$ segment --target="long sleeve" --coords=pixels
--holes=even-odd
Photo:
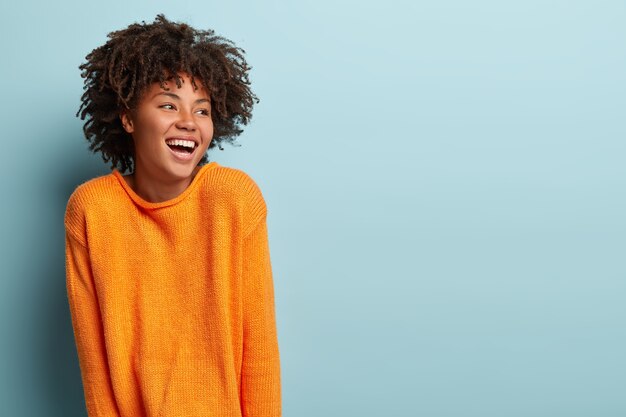
[[[87,410],[89,417],[118,417],[119,413],[113,393],[106,353],[101,315],[92,275],[88,249],[80,243],[66,231],[66,278],[67,292],[80,367]]]
[[[281,394],[280,365],[275,314],[274,291],[266,221],[264,216],[244,240],[243,247],[243,339],[243,352],[241,382],[241,404],[243,417],[281,417]]]
[[[137,194],[118,170],[78,185],[68,200],[65,214],[67,289],[88,417],[281,417],[280,368],[274,306],[274,292],[266,222],[267,208],[260,188],[245,172],[211,162],[201,167],[187,188],[175,198],[159,202],[147,201]]]

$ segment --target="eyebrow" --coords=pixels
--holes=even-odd
[[[168,92],[160,92],[156,94],[152,97],[154,98],[160,95],[164,95],[172,98],[178,100],[180,100],[180,97],[176,94]],[[195,103],[207,102],[210,103],[210,100],[207,98],[200,98],[195,101]]]

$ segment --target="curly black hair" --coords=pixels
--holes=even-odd
[[[195,89],[197,80],[209,91],[211,102],[211,115],[214,127],[214,135],[208,149],[218,147],[223,151],[222,142],[232,143],[252,118],[252,107],[260,101],[251,90],[248,72],[251,68],[244,58],[244,50],[234,45],[232,41],[216,35],[213,30],[197,30],[184,23],[178,23],[167,20],[163,14],[158,14],[153,23],[135,23],[121,30],[108,33],[109,40],[86,56],[86,62],[79,66],[84,83],[84,92],[81,98],[82,103],[76,115],[85,121],[83,130],[93,152],[101,152],[104,163],[111,161],[111,168],[116,168],[122,173],[133,169],[134,145],[131,135],[124,130],[120,117],[120,111],[134,109],[148,87],[158,81],[162,87],[167,80],[174,78],[180,89],[182,81],[180,74],[185,73],[189,75]],[[209,161],[206,152],[198,165],[203,165]]]

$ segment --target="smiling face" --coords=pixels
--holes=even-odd
[[[207,150],[213,136],[213,123],[211,117],[211,106],[209,93],[196,81],[198,88],[194,90],[190,77],[181,73],[182,85],[178,88],[174,79],[168,80],[163,88],[156,82],[145,91],[140,101],[135,109],[121,114],[121,118],[124,128],[133,138],[135,149],[135,174],[161,184],[171,184],[182,181],[190,181],[198,164]]]

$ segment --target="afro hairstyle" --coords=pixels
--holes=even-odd
[[[252,116],[252,107],[260,101],[251,90],[248,74],[250,69],[244,57],[244,50],[235,46],[232,41],[216,35],[213,30],[197,30],[184,23],[178,23],[167,20],[163,14],[158,14],[153,23],[135,23],[121,30],[108,33],[108,41],[88,54],[85,62],[79,66],[84,83],[81,105],[76,115],[85,120],[83,130],[91,152],[100,152],[105,163],[111,161],[111,168],[116,168],[122,173],[133,169],[134,147],[132,136],[123,129],[120,117],[121,112],[135,108],[148,88],[157,81],[163,87],[166,81],[173,78],[180,89],[182,81],[181,74],[189,74],[195,89],[197,80],[208,90],[211,101],[211,115],[214,126],[214,135],[208,149],[218,147],[223,151],[222,142],[233,143],[242,131],[242,125],[247,125]],[[209,161],[206,152],[198,165],[203,165]]]

